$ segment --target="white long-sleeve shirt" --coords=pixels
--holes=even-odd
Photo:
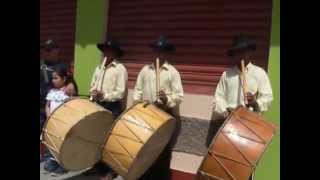
[[[119,100],[120,100],[124,97],[126,89],[126,86],[128,78],[128,74],[126,69],[124,65],[119,62],[115,60],[109,64],[108,67],[101,67],[101,65],[97,66],[94,73],[91,81],[90,92],[94,90],[96,90],[100,91],[104,93],[104,98],[100,101],[113,102]]]
[[[241,72],[236,65],[235,67],[230,68],[223,73],[217,86],[214,96],[214,111],[219,112],[217,113],[222,113],[226,111],[228,107],[235,108],[240,105],[245,105],[241,79],[240,76]],[[260,112],[266,112],[273,99],[273,95],[269,79],[266,72],[261,68],[249,62],[246,68],[246,76],[245,76],[247,83],[247,91],[255,95],[256,95],[256,100],[258,104]]]
[[[160,90],[164,90],[167,95],[168,100],[167,105],[168,107],[172,108],[178,105],[182,102],[183,98],[183,89],[180,75],[178,71],[171,65],[167,61],[160,67]],[[157,98],[156,89],[156,75],[155,68],[153,64],[149,65],[145,65],[140,72],[138,76],[134,90],[133,97],[134,100],[141,100],[145,99],[150,101],[155,102]]]

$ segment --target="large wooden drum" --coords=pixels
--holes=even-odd
[[[197,178],[199,180],[214,180],[218,179],[225,180],[248,180],[256,167],[259,160],[269,144],[275,133],[275,125],[267,121],[261,116],[242,107],[240,107],[233,111],[216,134],[212,141],[207,154],[202,163],[198,171]]]
[[[119,174],[127,180],[131,180],[138,179],[152,164],[160,154],[168,143],[174,131],[176,121],[172,116],[153,105],[146,102],[141,102],[136,104],[135,104],[120,116],[114,126],[106,142],[102,157],[103,161]]]
[[[78,170],[90,167],[100,160],[106,135],[112,126],[113,118],[111,112],[96,104],[91,102],[87,99],[75,98],[66,102],[57,108],[51,115],[45,124],[42,136],[43,142],[47,147],[58,162],[67,170]]]

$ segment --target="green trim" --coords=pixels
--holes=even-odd
[[[76,31],[75,54],[75,78],[79,87],[79,94],[88,95],[89,87],[92,75],[97,64],[99,64],[101,58],[101,54],[96,47],[96,43],[102,41],[105,34],[106,20],[106,12],[108,0],[97,0],[93,1],[83,0],[77,0],[77,14]]]
[[[273,0],[272,26],[271,35],[271,42],[269,58],[268,73],[271,83],[273,91],[274,99],[271,106],[269,110],[265,115],[265,117],[277,125],[276,135],[263,156],[256,170],[255,180],[280,180],[280,0]]]

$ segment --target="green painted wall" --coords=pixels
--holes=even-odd
[[[91,1],[85,0],[78,0],[77,3],[76,31],[75,54],[75,78],[78,84],[79,88],[79,95],[88,95],[90,81],[94,70],[96,66],[100,61],[101,57],[101,53],[99,51],[96,47],[96,42],[102,42],[105,31],[105,27],[106,21],[105,21],[107,5],[108,0],[95,0]]]
[[[280,0],[273,0],[272,28],[271,33],[271,45],[269,55],[269,59],[268,72],[272,87],[274,96],[274,100],[269,111],[265,115],[270,121],[274,122],[277,126],[277,133],[269,147],[265,153],[258,166],[256,172],[255,176],[255,180],[280,180]]]

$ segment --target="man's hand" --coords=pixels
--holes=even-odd
[[[94,100],[102,100],[104,96],[104,95],[101,91],[93,90],[92,92],[91,90],[91,95]]]
[[[228,107],[227,109],[228,113],[230,113],[236,109],[234,108]]]
[[[230,112],[226,111],[222,113],[223,118],[225,119],[229,116]]]
[[[103,100],[104,96],[104,93],[100,91],[98,91],[97,94],[97,100],[99,101]]]
[[[90,94],[94,100],[95,99],[97,98],[98,91],[96,90],[94,90],[90,92]]]
[[[248,103],[247,106],[252,107],[255,109],[258,107],[258,103],[257,103],[255,95],[251,94],[253,93],[248,92],[246,95],[246,98],[248,102],[246,103]]]
[[[168,99],[165,92],[162,90],[159,92],[159,97],[163,104],[166,105],[168,100]]]

